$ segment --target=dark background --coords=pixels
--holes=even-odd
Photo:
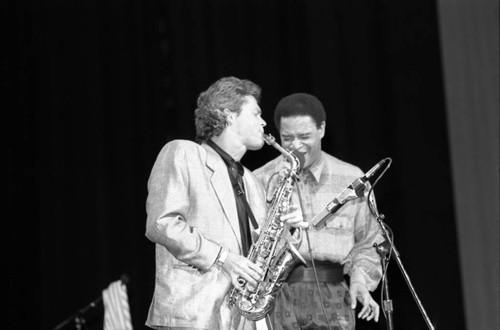
[[[396,246],[422,303],[437,329],[465,329],[452,189],[436,3],[431,0],[409,1],[227,1],[111,1],[29,1],[9,2],[6,8],[10,47],[3,64],[5,89],[10,106],[6,123],[8,135],[8,210],[7,268],[8,307],[7,329],[50,329],[98,297],[102,289],[125,273],[130,277],[128,292],[134,328],[142,330],[154,287],[154,245],[144,237],[146,184],[155,157],[166,142],[176,138],[194,139],[193,115],[198,94],[218,78],[229,75],[253,80],[264,89],[261,104],[267,132],[277,136],[272,119],[273,108],[280,98],[292,92],[309,92],[319,97],[327,110],[327,132],[323,142],[324,150],[366,171],[385,156],[394,159],[390,169],[377,185],[378,208],[395,234]],[[395,262],[388,266],[396,329],[426,329],[426,325]],[[252,170],[276,156],[276,150],[266,146],[260,151],[247,153],[242,161]],[[385,329],[384,318],[378,324],[358,321],[358,329]],[[380,288],[373,296],[380,301]]]

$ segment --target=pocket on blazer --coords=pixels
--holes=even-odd
[[[200,271],[197,267],[184,263],[179,263],[177,264],[172,264],[172,268],[175,269],[183,270],[187,272],[194,273],[199,273]]]

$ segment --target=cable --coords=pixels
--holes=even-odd
[[[313,271],[315,278],[315,283],[317,288],[322,310],[328,325],[328,329],[332,329],[326,310],[324,306],[323,297],[321,293],[319,281],[315,264],[314,259],[312,255],[312,250],[310,242],[309,233],[309,228],[305,229],[306,234],[306,238],[308,245],[308,252],[312,263]],[[294,179],[300,206],[302,216],[305,222],[307,217],[304,212],[303,201],[301,190],[298,184],[296,176]],[[271,182],[275,176],[281,172],[274,172],[270,177],[266,185],[266,197],[269,193],[269,189],[271,185]],[[294,310],[291,308],[292,312]]]
[[[384,316],[387,320],[387,315],[386,315],[384,303],[386,298],[385,295],[385,291],[384,289],[387,284],[387,272],[391,258],[393,249],[394,241],[393,236],[392,229],[386,225],[386,228],[390,237],[390,242],[392,242],[389,249],[389,253],[387,257],[385,258],[386,262],[382,264],[384,265],[383,269],[382,280],[381,278],[382,283],[380,297],[380,301],[382,308],[381,307]]]
[[[308,245],[308,251],[311,262],[313,267],[313,271],[315,278],[315,283],[317,287],[318,291],[318,295],[320,300],[321,307],[327,323],[328,327],[329,330],[333,329],[332,328],[330,324],[329,319],[324,306],[323,297],[322,295],[316,268],[312,252],[309,235],[309,228],[308,226],[305,230],[306,234],[306,238]],[[303,201],[300,187],[299,187],[297,183],[297,193],[299,198],[299,202],[301,209],[302,214],[304,221],[306,218],[306,216],[303,210],[304,210],[303,205]]]
[[[376,179],[373,184],[374,185],[371,185],[369,192],[367,195],[368,203],[371,213],[377,217],[380,215],[376,209],[374,210],[371,203],[370,204],[371,198],[370,199],[371,196],[374,188],[378,182],[383,176],[387,170],[388,170],[392,163],[392,159],[389,157],[388,157],[383,160],[387,160],[388,162],[386,166]]]
[[[385,228],[389,239],[385,241],[387,241],[390,243],[388,256],[380,256],[386,260],[382,263],[383,267],[382,272],[381,286],[380,301],[382,311],[385,318],[387,319],[387,317],[384,303],[386,298],[384,289],[387,285],[387,273],[393,250],[394,242],[394,236],[392,230],[389,226],[384,223],[383,225]],[[389,168],[392,162],[392,159],[388,157],[389,158],[385,158],[388,162],[387,166],[383,170],[371,186],[368,194],[367,195],[367,200],[369,208],[371,212],[377,219],[377,222],[385,217],[378,212],[373,194],[374,188],[378,182]]]

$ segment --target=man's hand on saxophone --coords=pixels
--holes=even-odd
[[[229,252],[225,261],[222,265],[222,270],[231,281],[233,286],[240,291],[242,288],[241,283],[238,281],[244,280],[253,287],[257,287],[258,283],[262,278],[264,274],[263,270],[257,265],[245,257],[231,252]]]
[[[226,275],[231,281],[234,287],[239,290],[243,288],[242,283],[247,283],[251,287],[257,287],[259,281],[261,281],[264,275],[264,271],[256,264],[245,257],[228,251],[223,252],[228,254],[224,261],[221,265],[222,269]],[[291,227],[296,228],[304,228],[308,227],[308,223],[304,221],[301,211],[297,206],[291,205],[286,214],[281,215],[281,220]]]
[[[291,227],[296,228],[306,228],[309,226],[308,222],[304,221],[304,219],[301,211],[299,207],[295,205],[291,205],[289,208],[288,212],[280,217],[281,221],[285,221],[284,222]]]

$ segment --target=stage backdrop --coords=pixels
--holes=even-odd
[[[456,220],[458,231],[466,319],[469,329],[500,329],[500,291],[499,204],[499,152],[500,148],[499,125],[500,104],[499,99],[499,1],[486,1],[476,2],[439,0],[439,9],[442,55],[446,89],[447,111],[456,213]]]
[[[101,295],[101,290],[125,273],[130,277],[128,291],[134,328],[143,328],[154,286],[154,245],[144,237],[146,183],[157,153],[170,139],[194,139],[193,116],[197,95],[219,77],[232,75],[254,81],[263,87],[262,109],[268,132],[277,136],[272,121],[272,110],[281,97],[293,92],[308,92],[319,96],[327,110],[327,132],[323,142],[324,150],[366,171],[385,156],[393,159],[392,166],[376,187],[379,210],[393,231],[403,264],[430,318],[438,329],[465,329],[453,196],[436,3],[432,1],[230,1],[130,1],[107,0],[74,2],[51,0],[44,2],[31,0],[9,3],[8,13],[12,44],[5,62],[7,74],[4,80],[12,105],[8,155],[9,209],[14,216],[8,219],[8,310],[7,329],[50,329]],[[427,328],[397,265],[391,261],[388,274],[396,329],[423,329]],[[277,155],[276,149],[268,147],[246,154],[242,162],[252,170]],[[359,321],[358,329],[385,329],[383,316],[378,324]],[[98,328],[103,310],[88,316],[88,327]],[[380,288],[373,297],[380,300]]]

